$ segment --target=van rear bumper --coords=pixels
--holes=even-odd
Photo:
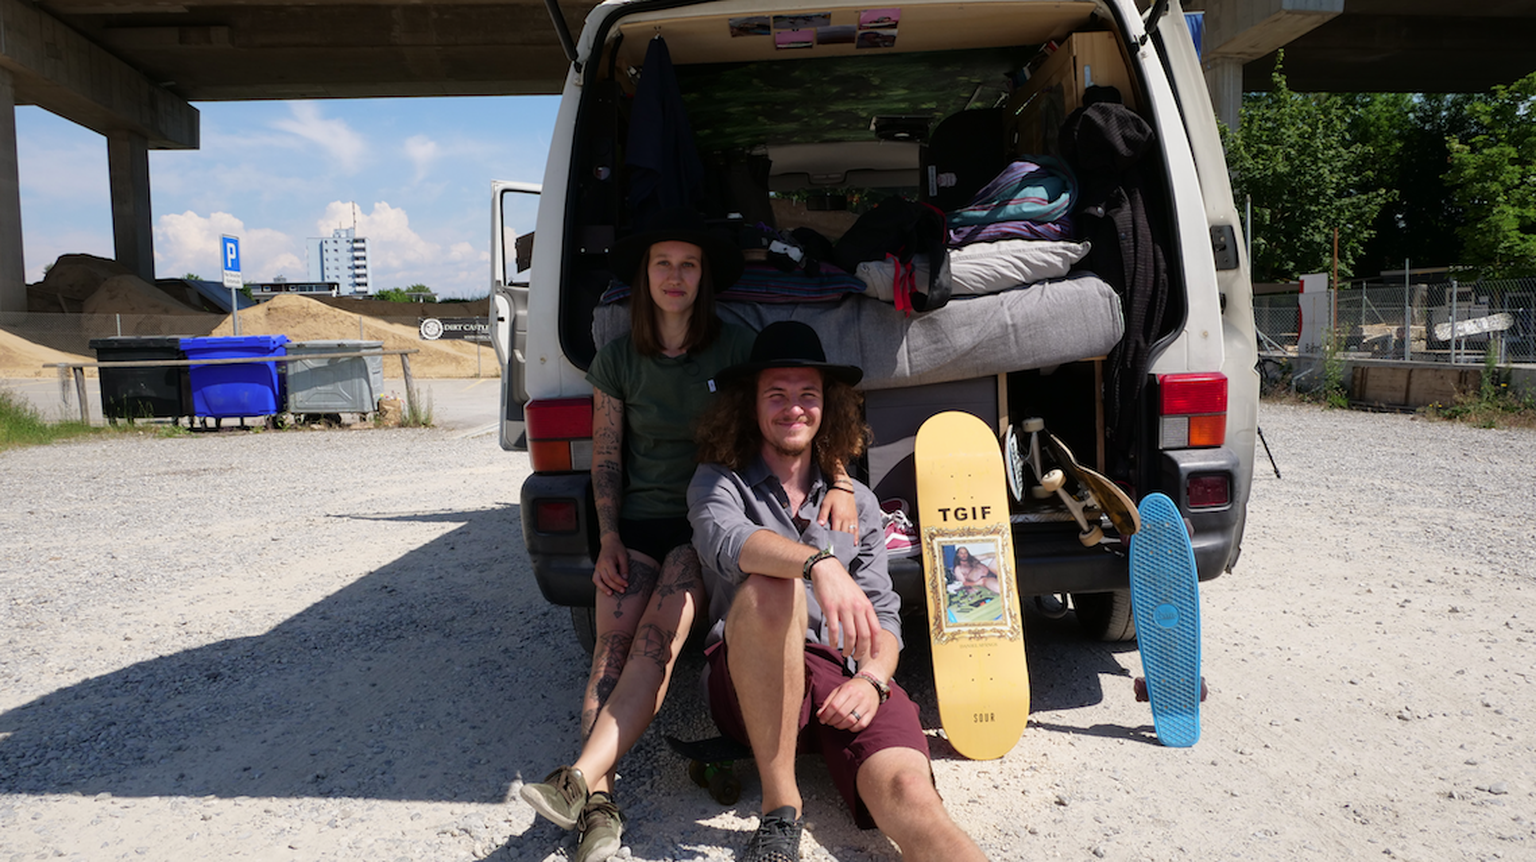
[[[595,531],[596,519],[590,491],[590,474],[585,472],[567,473],[534,473],[525,480],[521,489],[520,501],[523,536],[537,584],[545,599],[552,604],[564,606],[592,606],[595,602],[595,587],[592,580],[595,554],[590,537]],[[574,529],[567,531],[541,531],[537,522],[538,506],[548,503],[574,504],[576,515]]]

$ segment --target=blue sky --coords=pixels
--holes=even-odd
[[[221,276],[220,235],[240,236],[245,280],[306,279],[305,240],[357,222],[359,235],[369,239],[374,285],[380,289],[423,283],[445,296],[484,296],[489,288],[490,182],[497,179],[541,183],[558,99],[554,97],[491,97],[283,102],[201,103],[201,149],[150,152],[151,193],[157,276],[172,277],[192,272],[217,281]],[[113,257],[105,138],[32,106],[16,110],[26,278],[35,282],[60,254],[74,252]]]

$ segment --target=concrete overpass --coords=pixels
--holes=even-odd
[[[563,83],[567,64],[542,0],[12,0],[0,0],[0,311],[26,310],[13,106],[34,104],[103,134],[107,143],[116,257],[147,280],[154,276],[147,150],[199,146],[197,101],[556,93]],[[1189,0],[1187,9],[1205,9],[1207,73],[1219,114],[1231,124],[1244,88],[1267,89],[1274,50],[1286,45],[1288,77],[1297,90],[1440,92],[1477,91],[1516,79],[1536,67],[1536,3],[1524,0],[1211,0]],[[560,7],[574,32],[595,3],[590,0],[560,0]]]

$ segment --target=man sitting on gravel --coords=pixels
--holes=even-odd
[[[859,415],[860,398],[852,388],[863,375],[856,367],[829,364],[815,330],[800,322],[771,323],[756,338],[749,361],[720,372],[726,387],[699,420],[700,466],[688,490],[689,514],[709,596],[712,628],[707,638],[710,709],[722,732],[752,746],[764,793],[759,827],[740,858],[749,862],[788,862],[799,859],[802,801],[794,772],[796,750],[821,752],[841,793],[861,827],[879,826],[909,860],[984,860],[978,846],[950,819],[936,790],[916,706],[892,680],[902,646],[898,598],[890,581],[878,500],[866,486],[847,480],[829,486],[825,477],[861,453],[869,434]],[[817,523],[817,508],[827,493],[854,493],[859,514],[857,532],[835,533]]]

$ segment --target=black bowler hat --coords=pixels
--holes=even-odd
[[[708,262],[713,290],[717,293],[733,285],[741,276],[744,270],[743,255],[732,240],[708,228],[702,216],[690,208],[681,207],[662,210],[650,217],[639,231],[615,243],[609,254],[610,266],[616,276],[626,282],[633,280],[646,260],[649,249],[656,242],[681,241],[699,246]]]
[[[803,322],[790,320],[771,323],[757,334],[748,361],[723,370],[716,376],[723,381],[730,381],[772,368],[817,368],[827,376],[851,386],[857,385],[862,378],[862,370],[855,366],[828,363],[819,337],[814,329]]]

